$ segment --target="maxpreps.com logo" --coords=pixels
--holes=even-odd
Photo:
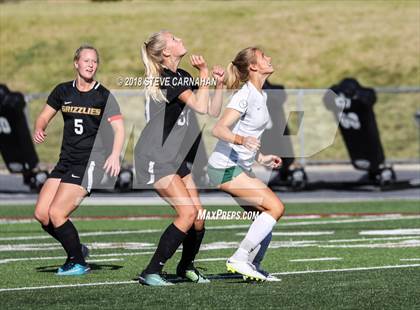
[[[62,112],[63,113],[67,113],[84,114],[88,115],[99,116],[101,113],[101,109],[97,108],[78,107],[76,106],[63,105],[61,108]]]

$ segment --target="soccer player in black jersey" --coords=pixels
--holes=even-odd
[[[177,216],[172,224],[167,227],[161,237],[156,250],[150,262],[140,275],[139,279],[140,283],[153,286],[172,285],[161,274],[164,265],[172,256],[180,245],[183,244],[182,257],[177,267],[177,275],[194,282],[205,283],[210,281],[194,267],[193,262],[199,250],[204,234],[204,220],[197,220],[197,214],[202,208],[194,181],[185,160],[196,139],[190,137],[185,138],[190,126],[189,121],[191,113],[207,114],[216,118],[221,112],[224,71],[221,67],[216,66],[212,69],[212,74],[216,81],[216,89],[213,98],[209,98],[209,85],[205,83],[200,83],[196,92],[190,74],[178,67],[182,58],[187,52],[181,40],[168,31],[161,31],[150,36],[148,40],[142,45],[142,59],[144,63],[147,77],[149,82],[146,86],[146,125],[135,148],[135,158],[136,176],[138,184],[148,184],[153,186],[159,194],[175,209]],[[192,55],[190,59],[192,65],[199,70],[199,79],[209,80],[209,70],[203,57]],[[201,133],[197,129],[196,138]]]
[[[93,185],[101,180],[105,172],[112,176],[118,176],[120,169],[120,156],[124,139],[124,130],[122,118],[117,102],[107,89],[94,79],[99,62],[99,56],[97,51],[94,47],[86,45],[77,49],[74,58],[74,64],[77,74],[75,80],[59,84],[48,97],[47,102],[36,121],[33,139],[35,143],[43,143],[47,135],[46,130],[49,123],[59,110],[63,114],[64,125],[62,145],[59,160],[40,192],[33,216],[41,223],[43,229],[53,237],[60,242],[67,254],[67,259],[63,266],[58,269],[57,275],[81,275],[87,273],[90,269],[85,260],[87,248],[81,245],[77,231],[69,218],[70,214],[76,209],[83,198],[90,193]],[[114,134],[114,140],[110,151],[104,151],[106,142],[100,143],[94,142],[102,120],[109,122]],[[98,153],[105,152],[103,162],[92,160],[91,155],[92,151]]]

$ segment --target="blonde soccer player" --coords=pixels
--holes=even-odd
[[[60,242],[67,254],[67,258],[64,264],[58,269],[57,274],[61,276],[86,274],[91,270],[85,260],[89,250],[80,243],[78,232],[69,217],[77,208],[84,197],[90,194],[93,185],[98,183],[105,172],[112,176],[118,176],[120,169],[120,156],[124,139],[124,129],[122,117],[118,104],[110,92],[94,78],[99,64],[99,54],[95,47],[88,45],[83,45],[76,50],[73,63],[76,73],[75,79],[56,86],[49,96],[43,109],[37,118],[33,137],[34,143],[43,143],[47,138],[46,130],[51,120],[56,116],[57,112],[61,112],[64,122],[62,145],[58,162],[41,189],[35,208],[34,216],[40,223],[44,231]],[[108,123],[114,133],[114,140],[111,152],[104,155],[103,163],[92,160],[91,155],[100,126],[102,120]],[[102,147],[95,152],[108,152]]]
[[[206,114],[217,117],[221,109],[224,72],[222,68],[214,67],[211,73],[203,56],[190,55],[190,62],[198,71],[200,80],[208,80],[211,74],[217,80],[215,94],[211,100],[209,96],[209,85],[205,83],[196,84],[189,73],[179,67],[182,58],[187,54],[187,50],[182,40],[168,31],[161,31],[151,35],[142,45],[141,49],[142,59],[145,66],[146,76],[149,82],[146,86],[146,124],[135,147],[135,163],[137,184],[153,186],[157,193],[167,201],[176,212],[176,218],[165,230],[161,236],[156,250],[149,263],[141,273],[139,277],[139,282],[144,285],[155,286],[173,285],[162,274],[163,267],[179,247],[183,245],[182,257],[177,267],[177,275],[182,278],[197,283],[209,283],[208,279],[193,266],[194,259],[198,252],[205,233],[204,221],[197,218],[197,214],[202,208],[199,198],[197,189],[186,161],[187,153],[192,147],[194,141],[186,141],[187,133],[191,130],[190,119],[192,113]]]
[[[207,171],[211,182],[223,191],[240,200],[244,206],[249,206],[260,212],[259,216],[254,220],[239,247],[226,263],[228,271],[235,272],[241,274],[246,278],[263,281],[268,280],[274,280],[274,277],[260,272],[252,263],[264,240],[263,246],[265,247],[275,224],[282,216],[284,212],[284,205],[273,191],[253,174],[252,166],[255,161],[265,166],[273,168],[280,167],[281,159],[275,155],[265,155],[259,152],[261,136],[268,124],[270,119],[266,103],[267,95],[262,89],[264,82],[274,71],[270,58],[260,49],[256,47],[249,47],[240,51],[228,66],[227,71],[227,88],[237,90],[232,97],[221,117],[212,130],[212,134],[219,139],[210,157]]]

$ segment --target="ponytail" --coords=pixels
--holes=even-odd
[[[227,75],[226,80],[225,82],[228,89],[238,89],[240,84],[240,74],[236,66],[232,62],[228,64],[227,69]]]
[[[151,35],[147,41],[142,44],[141,49],[141,57],[145,67],[145,75],[147,83],[145,89],[146,93],[146,97],[151,98],[157,102],[168,102],[162,91],[159,84],[159,79],[161,75],[163,68],[161,64],[163,60],[162,53],[163,50],[166,46],[166,42],[162,35],[166,31],[161,31]]]
[[[240,51],[236,56],[234,60],[227,66],[227,70],[226,85],[228,89],[238,89],[241,84],[247,82],[249,78],[249,65],[256,63],[256,51],[261,49],[255,47],[249,47]]]

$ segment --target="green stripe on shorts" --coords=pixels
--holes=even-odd
[[[244,169],[239,166],[234,166],[224,169],[214,168],[213,166],[209,165],[208,164],[207,171],[208,175],[211,183],[216,186],[230,181],[237,176],[243,172],[245,172]]]

